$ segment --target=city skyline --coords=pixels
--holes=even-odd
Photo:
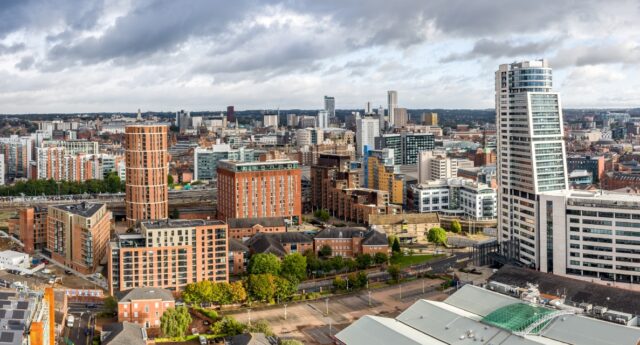
[[[335,97],[336,109],[360,109],[369,101],[375,107],[386,104],[385,91],[397,90],[400,96],[398,106],[407,108],[488,109],[493,104],[492,71],[499,63],[546,58],[554,71],[555,89],[562,89],[564,104],[569,108],[633,107],[637,98],[632,90],[638,89],[638,55],[636,18],[640,11],[636,2],[540,2],[533,7],[526,3],[478,2],[465,3],[404,1],[399,3],[376,1],[363,4],[336,2],[248,2],[232,3],[195,1],[193,6],[158,1],[138,2],[122,1],[75,4],[52,0],[3,3],[0,8],[4,24],[0,29],[0,65],[5,83],[0,86],[0,100],[4,106],[1,113],[114,112],[142,110],[220,109],[234,103],[237,110],[276,108],[323,109],[323,94]]]

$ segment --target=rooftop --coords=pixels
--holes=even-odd
[[[116,296],[119,302],[130,302],[140,300],[155,300],[160,299],[163,301],[173,301],[175,300],[173,296],[170,291],[162,288],[156,287],[143,287],[139,288],[135,288],[117,293]]]
[[[122,323],[113,323],[105,325],[101,334],[102,344],[107,345],[146,345],[147,334],[145,329],[136,324],[128,322],[124,322]]]
[[[215,220],[189,219],[169,219],[165,220],[156,220],[142,221],[140,225],[147,229],[154,229],[177,228],[184,228],[200,226],[221,225],[225,225],[224,221]]]
[[[285,227],[285,222],[283,217],[263,217],[261,218],[231,218],[227,220],[229,228],[250,228],[258,224],[264,227]]]
[[[74,214],[87,218],[92,216],[106,204],[92,203],[83,202],[78,204],[62,205],[57,205],[52,207]]]

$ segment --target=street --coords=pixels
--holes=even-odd
[[[67,344],[82,345],[90,345],[94,332],[95,321],[94,312],[86,308],[86,303],[70,303],[69,308],[68,315],[73,315],[75,318],[74,326],[70,328],[65,325],[64,336]],[[88,329],[88,335],[86,334]]]

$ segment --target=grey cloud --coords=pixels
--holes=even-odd
[[[598,65],[619,63],[628,64],[638,64],[640,61],[640,46],[636,45],[635,46],[620,44],[603,44],[601,45],[596,45],[569,47],[560,49],[555,56],[551,60],[555,68],[562,68],[572,66],[581,66]]]
[[[17,44],[10,45],[0,44],[0,55],[11,54],[13,54],[22,51],[26,48],[25,44],[21,43],[15,43]]]
[[[22,58],[21,59],[17,64],[16,62],[15,67],[19,69],[20,70],[26,70],[30,68],[34,65],[35,61],[34,57],[30,56],[26,56]]]
[[[456,53],[448,55],[440,60],[442,62],[448,62],[464,60],[469,60],[486,57],[496,58],[509,57],[516,57],[532,55],[541,55],[550,49],[555,47],[562,41],[556,38],[542,41],[519,44],[512,41],[497,41],[490,39],[484,38],[475,42],[474,46],[470,51],[463,53]]]

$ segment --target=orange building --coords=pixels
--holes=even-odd
[[[112,213],[107,210],[106,204],[89,204],[84,202],[76,205],[62,205],[49,207],[47,223],[47,244],[46,248],[51,254],[52,259],[84,274],[89,274],[94,272],[105,257],[110,235]]]
[[[118,235],[116,240],[111,242],[108,254],[108,280],[110,293],[141,287],[159,287],[178,292],[187,284],[204,280],[219,282],[228,282],[228,233],[227,224],[218,220],[157,220],[140,222],[140,233]]]
[[[373,230],[368,230],[364,228],[341,228],[327,228],[319,232],[314,238],[314,249],[317,255],[323,246],[329,246],[332,250],[332,256],[355,257],[360,254],[368,254],[373,255],[378,252],[387,254],[389,250],[387,237],[385,233]]]
[[[300,223],[302,210],[301,199],[301,170],[297,161],[283,159],[258,162],[219,161],[217,169],[218,177],[218,218],[223,220],[234,218],[284,217],[296,224]]]
[[[115,294],[118,301],[118,322],[132,322],[146,328],[156,327],[160,327],[160,319],[165,311],[169,308],[175,308],[175,300],[170,291],[161,288],[153,287],[142,287],[128,290]]]
[[[134,225],[143,220],[168,219],[168,166],[169,162],[168,145],[168,129],[167,125],[139,124],[137,125],[126,125],[125,131],[126,192],[125,203],[127,221],[130,225]]]
[[[388,149],[372,150],[368,151],[368,155],[365,174],[367,174],[367,187],[373,189],[385,191],[389,193],[389,202],[395,204],[403,204],[405,196],[405,177],[397,172],[394,165],[394,154],[401,154]]]
[[[19,229],[19,239],[24,243],[24,249],[26,253],[33,254],[35,250],[40,250],[46,247],[47,239],[47,222],[48,212],[47,208],[36,206],[19,210],[19,219],[18,223]]]

